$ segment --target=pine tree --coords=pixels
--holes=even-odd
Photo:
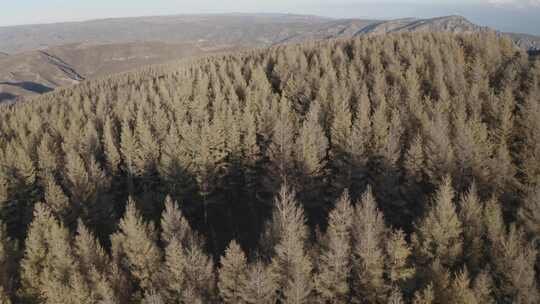
[[[405,154],[404,165],[407,176],[410,182],[421,183],[424,178],[425,156],[423,151],[423,147],[422,138],[418,133],[411,143],[411,145]]]
[[[72,288],[72,284],[76,278],[77,274],[76,266],[71,246],[71,241],[68,230],[56,221],[51,212],[45,205],[40,203],[36,205],[34,212],[34,219],[30,227],[28,237],[26,241],[26,250],[21,264],[22,270],[21,277],[23,289],[23,298],[32,301],[43,301],[46,303],[54,303],[56,300],[59,303],[73,303],[74,297],[82,290],[76,290]]]
[[[74,219],[70,217],[70,213],[75,210],[70,210],[71,206],[69,199],[64,193],[62,189],[56,182],[52,175],[46,175],[45,180],[45,188],[44,199],[47,204],[51,209],[56,216],[64,221],[65,224],[71,224]]]
[[[164,279],[166,283],[166,288],[167,298],[171,301],[182,301],[190,303],[204,303],[211,301],[215,298],[215,288],[214,284],[215,280],[214,273],[214,266],[212,260],[204,253],[200,243],[195,243],[183,244],[181,239],[174,233],[173,236],[165,249],[165,259],[163,271]]]
[[[49,174],[53,174],[54,175],[57,171],[59,167],[58,160],[58,151],[53,147],[54,143],[53,139],[48,132],[45,132],[37,149],[38,161],[38,166],[40,171],[40,175],[45,176]]]
[[[480,262],[482,261],[484,249],[483,239],[485,234],[485,231],[482,220],[483,206],[477,194],[476,184],[473,183],[467,193],[461,196],[459,207],[460,206],[459,218],[463,224],[463,253],[468,267],[474,271],[481,268]]]
[[[301,178],[299,182],[299,186],[302,191],[302,196],[305,197],[305,201],[313,202],[319,200],[322,194],[322,183],[321,179],[324,175],[324,171],[328,146],[328,141],[325,133],[320,123],[321,117],[320,106],[317,102],[313,102],[307,114],[299,133],[296,143],[298,149],[296,156],[298,159]]]
[[[1,285],[0,287],[0,304],[10,304],[12,303],[7,293]]]
[[[441,56],[440,48],[436,48],[431,50],[427,58],[428,63],[427,64],[430,71],[433,78],[431,88],[431,95],[440,100],[448,100],[448,89],[444,80],[444,68]]]
[[[432,282],[434,291],[437,296],[442,301],[451,297],[449,293],[450,281],[450,271],[456,267],[462,256],[463,241],[462,238],[462,224],[459,220],[454,202],[454,192],[452,188],[451,180],[447,177],[435,194],[433,201],[424,218],[420,221],[416,227],[416,232],[412,235],[412,240],[418,267],[418,279],[425,283]]]
[[[161,152],[161,157],[158,166],[158,171],[162,180],[163,188],[174,197],[181,198],[185,198],[194,193],[197,186],[192,170],[192,160],[194,158],[189,150],[195,146],[195,140],[192,138],[199,134],[190,130],[185,131],[185,134],[181,134],[176,125],[173,123],[162,143]],[[177,124],[183,124],[184,122],[177,121]]]
[[[419,76],[416,70],[419,66],[414,57],[410,59],[412,60],[411,64],[405,73],[405,81],[403,87],[403,89],[407,98],[407,108],[411,115],[410,116],[408,124],[410,124],[410,128],[413,129],[418,128],[420,123],[420,118],[422,115],[424,110],[421,103],[421,89]]]
[[[338,101],[330,131],[331,137],[331,160],[334,171],[332,174],[335,180],[335,184],[334,187],[338,189],[345,189],[350,187],[350,174],[351,152],[352,116],[350,103],[347,99],[343,98]]]
[[[473,291],[477,299],[478,303],[485,303],[490,304],[495,302],[492,296],[492,287],[493,283],[491,277],[488,272],[482,270],[476,277],[473,283]]]
[[[188,221],[184,216],[177,203],[172,201],[172,199],[168,195],[165,200],[165,209],[162,214],[161,221],[161,241],[166,245],[170,244],[174,238],[185,246],[192,245],[197,245],[198,238],[194,231],[192,230]]]
[[[427,138],[425,142],[426,172],[431,181],[436,184],[440,181],[443,181],[444,177],[454,172],[454,161],[455,157],[454,152],[454,148],[451,143],[450,136],[450,128],[446,111],[443,104],[437,104],[433,114],[433,118],[423,122],[423,128]],[[429,106],[429,102],[425,103]]]
[[[414,304],[431,304],[435,302],[435,297],[433,289],[433,286],[430,284],[422,290],[416,292],[414,296],[413,303]]]
[[[510,87],[506,87],[500,97],[500,104],[497,110],[498,125],[497,128],[498,130],[497,135],[499,144],[508,144],[512,136],[512,131],[514,122],[515,102],[515,98]]]
[[[456,133],[456,149],[461,152],[455,155],[458,166],[461,173],[459,176],[463,181],[458,180],[458,185],[470,183],[473,178],[478,182],[482,182],[487,179],[487,163],[492,153],[492,145],[488,137],[487,127],[480,119],[477,115],[472,115],[472,117],[468,117],[463,106],[457,110],[455,121]]]
[[[186,282],[185,269],[187,266],[187,259],[181,242],[174,237],[165,249],[164,275],[166,284],[167,293],[169,301],[182,301],[184,294],[184,290],[186,290]]]
[[[15,282],[14,280],[17,268],[16,261],[16,244],[11,240],[7,234],[7,230],[5,226],[0,221],[0,303],[4,302],[8,303],[10,294],[13,290]]]
[[[384,301],[384,296],[386,293],[383,277],[384,271],[384,250],[383,246],[387,229],[385,225],[382,212],[379,211],[374,197],[370,187],[364,194],[360,202],[356,206],[353,229],[354,246],[353,249],[354,260],[353,265],[353,273],[354,295],[356,302],[360,302],[364,299],[373,303]]]
[[[99,136],[94,117],[89,117],[85,122],[84,120],[81,130],[81,137],[79,145],[75,149],[81,153],[85,158],[98,155],[102,150],[101,143],[99,139]]]
[[[242,303],[242,289],[245,284],[247,269],[247,260],[245,254],[236,241],[232,240],[225,252],[225,255],[221,257],[220,262],[221,266],[219,270],[219,280],[218,285],[221,298],[226,303]]]
[[[270,192],[274,192],[284,181],[291,182],[293,164],[294,148],[294,118],[289,101],[285,99],[282,99],[279,104],[279,109],[272,134],[272,140],[269,149],[269,157],[272,164],[270,187]]]
[[[26,243],[24,256],[21,262],[21,274],[22,294],[23,298],[33,301],[44,301],[42,293],[44,283],[42,279],[46,270],[46,265],[50,248],[48,242],[49,232],[55,224],[55,220],[50,211],[45,205],[37,203],[35,207],[34,212],[34,218],[29,228]]]
[[[342,196],[336,204],[335,209],[329,214],[329,226],[327,231],[328,245],[328,249],[322,253],[321,260],[319,264],[319,271],[315,278],[315,289],[325,303],[343,303],[348,302],[350,296],[349,283],[351,275],[351,242],[352,240],[351,233],[354,211],[349,199],[348,193],[344,192]]]
[[[133,160],[133,164],[139,176],[154,174],[155,167],[159,156],[159,144],[155,138],[154,133],[150,124],[146,117],[145,113],[140,109],[137,113],[134,128],[134,134],[137,147]],[[151,179],[151,176],[147,177]]]
[[[138,174],[137,169],[135,163],[136,155],[138,147],[138,143],[135,136],[130,124],[130,120],[124,119],[121,124],[120,143],[120,151],[123,159],[124,169],[127,173],[128,191],[130,194],[133,193],[133,177]]]
[[[402,304],[404,303],[403,296],[400,290],[396,288],[392,289],[392,290],[388,299],[388,304]]]
[[[242,147],[243,151],[244,181],[248,192],[249,191],[253,198],[258,191],[261,191],[256,188],[259,186],[260,172],[259,163],[262,157],[261,150],[258,143],[258,127],[255,114],[246,107],[244,110],[242,129],[243,128],[243,134]]]
[[[8,191],[8,181],[6,177],[5,178],[1,172],[0,173],[0,206],[4,207],[4,204],[8,205],[9,194]]]
[[[527,195],[521,208],[518,213],[518,217],[523,226],[530,235],[534,240],[540,240],[540,185],[536,185],[535,187],[529,190]]]
[[[196,177],[199,192],[202,198],[204,217],[205,224],[208,219],[208,206],[217,201],[215,195],[219,193],[218,189],[223,186],[221,182],[226,165],[226,157],[228,153],[226,146],[225,130],[223,125],[216,122],[211,122],[205,118],[201,128],[199,148],[200,153],[195,154]]]
[[[123,265],[127,265],[131,274],[137,283],[145,290],[149,291],[158,288],[157,281],[157,271],[160,267],[161,261],[161,253],[156,243],[157,239],[157,234],[153,224],[144,221],[139,211],[138,211],[132,198],[129,198],[124,215],[119,224],[119,231],[112,235],[111,240],[116,251],[112,254],[119,257]]]
[[[91,290],[91,296],[89,298],[93,301],[103,301],[106,303],[113,303],[118,301],[118,297],[114,289],[109,276],[113,271],[109,269],[110,265],[110,261],[109,257],[99,242],[92,234],[84,224],[79,220],[77,229],[77,233],[74,240],[74,255],[77,261],[78,267],[81,277],[82,284],[87,284]]]
[[[394,230],[388,237],[385,248],[386,254],[385,269],[386,275],[390,282],[390,285],[399,286],[401,285],[414,276],[415,270],[411,262],[412,249],[405,239],[406,235],[402,230]]]
[[[310,259],[306,252],[306,243],[308,236],[308,232],[303,211],[298,205],[298,203],[295,199],[295,192],[291,191],[284,185],[275,201],[276,209],[273,220],[279,224],[278,242],[275,248],[275,255],[272,259],[272,266],[275,270],[278,276],[281,300],[285,303],[309,303],[312,289],[312,264]]]
[[[42,283],[40,291],[41,295],[46,299],[46,303],[53,303],[61,298],[60,303],[75,303],[81,301],[76,301],[77,298],[86,298],[78,295],[89,295],[89,290],[80,284],[75,284],[78,277],[75,258],[74,258],[71,245],[71,238],[67,229],[61,224],[54,221],[46,235],[46,238],[48,250],[45,261],[42,266],[44,266],[44,270],[41,275],[40,279]]]
[[[107,116],[104,125],[102,143],[104,148],[104,152],[106,159],[107,164],[107,168],[111,174],[111,175],[115,176],[119,173],[120,165],[122,160],[118,146],[118,141],[116,131],[114,128],[113,121],[111,117]]]
[[[30,148],[24,147],[23,144],[18,143],[13,139],[5,149],[6,156],[3,163],[2,168],[3,173],[0,173],[5,179],[3,187],[7,187],[7,200],[8,201],[4,201],[3,207],[0,211],[5,224],[7,227],[9,235],[15,236],[19,239],[23,239],[26,231],[25,227],[30,223],[31,219],[32,209],[35,201],[39,200],[39,190],[37,187],[37,170],[29,152]],[[2,193],[4,197],[6,193]]]
[[[522,303],[536,303],[540,299],[536,284],[534,267],[537,255],[537,251],[532,244],[528,243],[525,239],[522,231],[512,225],[508,233],[492,234],[490,236],[492,255],[495,273],[494,279],[499,283],[496,293],[498,299],[505,299],[506,301]]]
[[[91,183],[91,179],[89,173],[87,172],[86,165],[82,157],[75,151],[66,151],[66,172],[66,176],[68,183],[68,188],[70,189],[70,193],[72,201],[80,203],[84,203],[88,201],[93,194]]]
[[[520,126],[519,130],[523,138],[523,145],[520,150],[521,169],[525,175],[525,180],[526,184],[536,184],[540,178],[540,116],[540,104],[533,98],[526,98],[524,103],[520,108],[520,120],[519,118]]]
[[[452,286],[452,290],[453,294],[452,303],[460,304],[479,303],[476,297],[475,291],[471,287],[471,282],[467,268],[466,268],[458,272],[453,281]]]
[[[387,154],[385,152],[387,143],[389,139],[389,132],[390,126],[389,115],[389,111],[387,103],[385,97],[381,99],[382,102],[375,108],[372,119],[373,141],[373,152],[375,156],[381,158]]]
[[[241,296],[244,302],[248,304],[272,304],[276,302],[278,285],[277,277],[273,270],[262,262],[258,261],[250,266],[247,273],[245,283],[242,287],[242,292]]]
[[[163,304],[165,303],[162,297],[159,293],[151,292],[147,292],[144,297],[141,303],[144,304]]]
[[[496,199],[493,198],[486,202],[483,213],[482,220],[483,224],[487,237],[487,246],[496,247],[497,242],[506,234],[506,226],[503,218],[502,209],[499,203]]]
[[[352,127],[350,148],[351,160],[350,168],[351,184],[351,194],[354,199],[358,197],[362,194],[357,192],[353,189],[364,189],[366,183],[367,173],[367,165],[371,149],[370,145],[372,144],[371,109],[371,102],[367,94],[367,88],[364,86],[359,97],[358,103],[356,107],[355,116]]]
[[[492,162],[491,169],[491,175],[490,177],[491,187],[494,188],[494,192],[503,195],[507,193],[515,192],[519,187],[519,182],[516,178],[517,173],[513,160],[509,146],[505,143],[500,143],[495,149],[495,155]]]
[[[447,303],[451,301],[453,297],[452,290],[452,272],[446,267],[441,264],[440,260],[437,259],[432,262],[428,271],[435,295],[435,298],[439,301],[443,303]]]
[[[385,76],[382,70],[383,68],[381,61],[379,50],[374,50],[370,55],[368,68],[370,73],[369,75],[368,82],[370,85],[370,98],[377,107],[386,102],[385,94],[386,86]]]
[[[34,163],[30,155],[31,155],[22,144],[14,143],[12,145],[8,146],[7,153],[11,155],[11,166],[14,172],[15,177],[20,185],[23,187],[30,187],[34,186],[37,177],[36,175],[37,171],[34,165]]]
[[[462,253],[462,224],[457,215],[456,207],[454,201],[454,193],[450,178],[446,178],[439,188],[433,199],[433,202],[424,218],[417,227],[417,231],[413,239],[414,244],[419,255],[429,261],[436,259],[440,260],[443,266],[452,268],[459,259]]]
[[[214,301],[216,295],[215,284],[214,265],[212,259],[206,255],[200,247],[194,246],[186,250],[186,264],[184,276],[185,276],[187,282],[184,297],[186,302],[191,303],[201,302],[206,303]]]

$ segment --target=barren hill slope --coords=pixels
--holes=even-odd
[[[57,87],[66,87],[77,83],[85,79],[118,73],[144,66],[173,60],[184,57],[192,56],[210,51],[191,44],[168,44],[157,42],[142,42],[136,43],[95,45],[74,44],[33,51],[24,52],[8,56],[0,57],[0,94],[0,101],[28,95],[39,94],[50,91]]]

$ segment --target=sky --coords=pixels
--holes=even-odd
[[[375,0],[0,0],[4,2],[0,11],[0,26],[86,20],[113,17],[185,14],[208,13],[282,13],[309,14],[339,18],[355,18],[388,19],[407,17],[432,17],[457,14],[465,17],[478,24],[494,27],[499,30],[528,33],[540,35],[540,0]]]

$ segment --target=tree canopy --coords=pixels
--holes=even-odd
[[[540,177],[540,62],[495,34],[406,33],[288,45],[173,63],[86,82],[11,105],[0,105],[0,303],[507,303],[539,303]]]

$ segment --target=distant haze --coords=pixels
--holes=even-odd
[[[496,28],[502,31],[520,32],[540,35],[540,0],[440,0],[436,1],[416,0],[300,0],[293,1],[281,0],[200,0],[196,1],[186,0],[80,0],[19,0],[3,2],[0,12],[0,25],[47,23],[114,17],[204,13],[229,13],[233,12],[250,13],[282,13],[311,14],[330,17],[349,18],[391,19],[406,17],[429,17],[459,14],[476,23]]]

